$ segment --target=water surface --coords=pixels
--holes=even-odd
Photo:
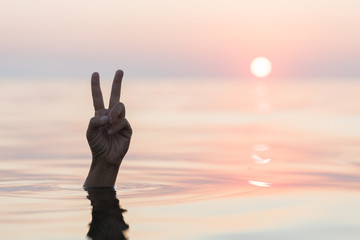
[[[134,130],[130,149],[121,166],[116,186],[117,194],[121,207],[127,209],[123,217],[130,227],[127,233],[130,239],[281,239],[359,239],[360,235],[360,168],[359,85],[358,81],[349,79],[327,80],[322,79],[306,80],[302,79],[258,81],[251,80],[149,79],[142,80],[126,79],[123,85],[122,100],[126,105],[128,118]],[[0,107],[2,111],[0,122],[0,234],[2,239],[85,239],[91,220],[91,204],[82,186],[92,159],[85,138],[86,124],[93,113],[89,83],[81,80],[16,80],[2,79],[0,93]],[[109,97],[110,81],[102,80],[104,99]]]

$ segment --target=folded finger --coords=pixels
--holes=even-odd
[[[127,134],[131,134],[127,137],[130,137],[132,132],[131,126],[127,120],[128,119],[123,118],[121,119],[111,126],[112,127],[108,130],[108,134],[113,134],[117,133],[121,131],[123,131]]]
[[[119,119],[125,118],[125,105],[123,103],[119,102],[113,106],[110,110],[108,115],[110,119],[110,123],[114,123]]]

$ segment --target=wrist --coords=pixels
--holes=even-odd
[[[91,166],[87,177],[84,184],[84,187],[111,187],[115,185],[116,180],[119,168],[119,166],[116,166],[105,161],[101,159],[97,159],[93,158]]]

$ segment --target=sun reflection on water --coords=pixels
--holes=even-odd
[[[255,96],[256,106],[255,110],[257,114],[269,114],[271,109],[270,105],[267,99],[267,96],[269,92],[267,85],[263,82],[256,83],[254,87],[254,91],[253,91]],[[270,163],[271,159],[272,158],[266,157],[262,157],[257,154],[251,154],[251,158],[253,159],[255,164],[266,164]],[[255,144],[251,147],[253,151],[262,152],[266,152],[261,154],[265,155],[270,148],[268,145],[264,144]],[[271,183],[259,181],[250,180],[247,182],[251,185],[259,187],[271,187],[272,185]],[[260,174],[258,173],[252,177],[262,178],[262,176],[257,176]],[[261,133],[260,136],[261,141],[263,141],[262,136],[261,138]]]

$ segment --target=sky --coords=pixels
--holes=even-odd
[[[272,77],[345,78],[360,78],[360,69],[357,65],[360,61],[360,1],[354,0],[202,0],[176,0],[128,1],[108,0],[104,1],[86,0],[32,0],[1,0],[0,5],[0,78],[22,78],[77,77],[87,75],[94,71],[102,72],[106,75],[112,76],[116,69],[122,68],[128,76],[149,78],[192,77],[205,78],[220,77],[243,78],[250,77],[249,64],[256,56],[264,56],[270,59],[273,65]]]

